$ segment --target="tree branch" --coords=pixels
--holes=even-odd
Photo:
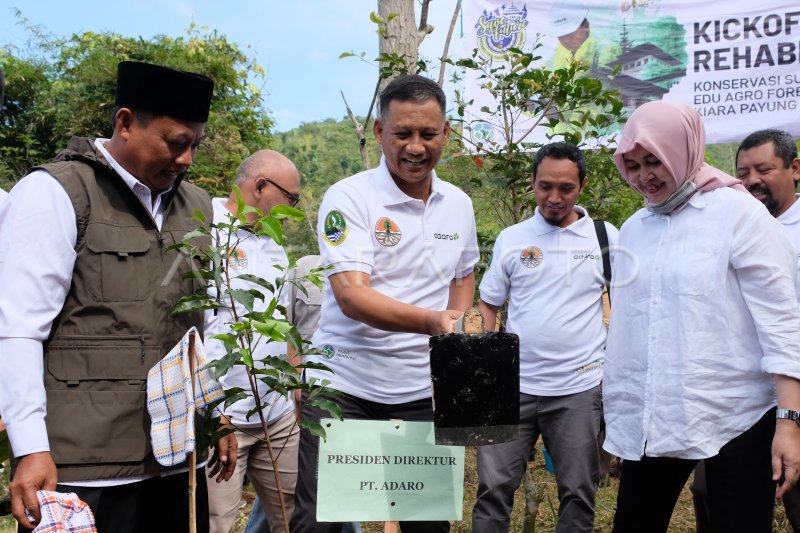
[[[420,20],[418,29],[421,33],[428,25],[427,22],[430,0],[423,0],[421,5]]]
[[[347,113],[356,130],[356,134],[359,142],[359,149],[364,170],[370,169],[368,152],[366,148],[365,128],[357,119],[353,113],[342,91],[339,90],[345,104]],[[365,125],[369,120],[369,115],[365,121]],[[372,109],[372,104],[370,107],[370,114]]]
[[[455,24],[457,20],[460,9],[460,1],[456,0],[456,5],[450,24],[445,42],[442,56],[439,61],[441,61],[438,82],[439,87],[443,87],[446,67],[446,60],[448,56],[449,48]]]
[[[417,32],[417,46],[419,46],[426,36],[434,31],[434,27],[427,23],[429,6],[431,0],[423,0],[421,7],[420,21]]]

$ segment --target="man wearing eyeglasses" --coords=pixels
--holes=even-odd
[[[238,463],[230,481],[210,484],[209,499],[210,533],[226,533],[230,531],[239,509],[244,475],[253,483],[263,509],[269,517],[271,532],[284,532],[276,483],[263,429],[257,416],[247,417],[247,413],[256,407],[251,396],[222,409],[223,423],[232,425],[236,430],[238,445]],[[299,202],[300,176],[294,164],[280,153],[270,150],[261,150],[248,157],[238,168],[235,183],[239,188],[245,205],[257,208],[265,215],[274,207],[280,205],[294,206]],[[255,235],[243,229],[232,235],[213,235],[218,242],[229,242],[230,285],[238,289],[256,289],[264,294],[265,288],[240,279],[243,274],[254,275],[273,283],[289,265],[285,250],[269,237]],[[264,412],[273,449],[280,450],[276,464],[289,514],[293,511],[294,491],[297,474],[297,454],[299,434],[292,400],[273,392],[262,395],[261,404],[267,406]],[[227,333],[233,318],[230,310],[206,311],[206,351],[210,358],[219,359],[227,352],[222,342],[210,337],[220,333]],[[232,191],[228,198],[212,199],[215,223],[230,223],[230,215],[236,213],[238,204],[237,194]],[[267,356],[286,357],[287,344],[255,338],[253,358],[256,362]],[[247,391],[251,390],[244,367],[236,366],[219,380],[225,389],[240,387]],[[255,300],[255,311],[264,312],[271,301],[267,293],[264,301]],[[209,478],[218,475],[219,466],[212,457],[207,468]],[[253,222],[261,215],[248,212],[246,221]],[[240,316],[247,312],[243,308],[238,310]]]

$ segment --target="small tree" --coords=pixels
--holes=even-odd
[[[495,101],[494,107],[483,107],[488,119],[466,119],[468,103],[461,92],[456,93],[457,112],[462,121],[462,128],[458,131],[464,144],[482,154],[486,176],[501,189],[497,199],[501,207],[499,211],[504,226],[516,223],[530,216],[532,210],[530,177],[532,153],[543,144],[532,139],[535,132],[547,129],[547,136],[562,135],[564,140],[585,148],[597,148],[599,139],[612,131],[612,126],[622,121],[623,103],[616,97],[616,91],[610,90],[599,80],[585,76],[590,66],[580,61],[572,61],[568,67],[550,70],[541,64],[541,58],[535,52],[542,45],[536,41],[531,52],[510,48],[503,61],[480,56],[478,49],[474,50],[471,58],[455,61],[456,66],[476,71],[481,90],[488,91]],[[487,123],[494,135],[481,135],[486,131]]]
[[[212,337],[223,342],[226,354],[208,364],[218,379],[236,366],[244,366],[251,389],[233,388],[225,390],[225,398],[211,405],[211,410],[224,403],[225,407],[251,396],[256,405],[246,416],[258,416],[265,435],[282,509],[285,529],[289,531],[288,517],[276,461],[280,450],[273,450],[264,410],[270,406],[262,404],[264,394],[274,391],[289,399],[296,390],[308,391],[306,403],[324,410],[334,417],[342,418],[338,405],[326,397],[336,393],[326,387],[330,381],[311,378],[307,384],[301,380],[300,371],[306,368],[329,370],[326,366],[311,362],[294,365],[285,359],[273,356],[255,359],[253,355],[259,343],[286,342],[296,350],[299,356],[322,353],[306,347],[308,340],[302,339],[296,327],[286,320],[286,308],[279,303],[281,294],[287,283],[295,284],[302,292],[306,291],[300,281],[305,278],[321,288],[321,268],[314,269],[304,278],[286,278],[286,271],[272,283],[252,274],[235,274],[236,270],[230,265],[237,259],[229,252],[236,249],[239,242],[238,232],[243,231],[256,237],[268,237],[282,247],[285,243],[281,222],[285,219],[300,221],[305,217],[301,211],[284,205],[275,206],[266,216],[257,208],[244,205],[239,189],[234,186],[238,202],[236,214],[229,214],[227,222],[215,223],[206,221],[202,213],[195,211],[199,228],[186,234],[182,242],[174,246],[188,257],[201,257],[201,265],[194,264],[192,270],[183,276],[201,279],[201,289],[178,300],[172,313],[225,308],[230,310],[232,320],[229,324],[229,331]],[[220,417],[215,415],[199,433],[198,449],[203,449],[234,430],[220,428]],[[326,433],[320,424],[301,420],[298,424],[323,439]],[[206,248],[192,243],[199,236],[212,236],[212,244]],[[234,288],[232,282],[236,279],[246,281],[253,289]],[[269,302],[263,311],[256,310],[255,301]],[[246,221],[248,213],[256,213],[259,218],[251,224]],[[239,305],[246,311],[240,314]]]

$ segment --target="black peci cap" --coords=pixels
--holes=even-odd
[[[214,84],[211,79],[203,75],[182,71],[167,67],[141,62],[124,61],[119,63],[117,77],[116,105],[141,109],[192,122],[207,123]]]

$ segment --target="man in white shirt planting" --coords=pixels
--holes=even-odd
[[[389,83],[380,96],[380,116],[373,128],[384,154],[379,166],[336,183],[326,193],[320,208],[318,232],[322,264],[327,267],[326,295],[322,305],[320,324],[312,343],[327,355],[308,357],[331,368],[335,374],[308,369],[306,376],[331,380],[330,386],[345,394],[336,397],[345,419],[401,419],[413,421],[433,420],[428,342],[429,336],[452,332],[455,320],[472,304],[474,293],[474,266],[479,256],[472,203],[466,193],[438,178],[434,170],[451,131],[445,115],[445,95],[435,82],[420,76],[401,76]],[[316,470],[319,439],[301,429],[296,505],[291,526],[293,533],[340,531],[342,524],[316,522],[317,488]],[[449,532],[448,521],[431,522],[400,522],[402,531]],[[322,414],[318,409],[303,407],[303,420],[318,420]]]

